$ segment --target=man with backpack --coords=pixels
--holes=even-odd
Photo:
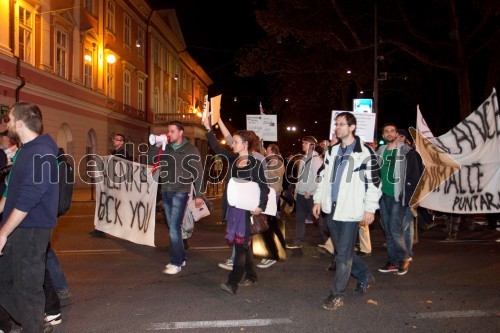
[[[45,299],[42,284],[44,279],[46,252],[53,229],[57,222],[58,197],[57,170],[57,143],[47,134],[42,134],[42,114],[37,105],[21,102],[12,105],[9,111],[9,121],[7,127],[11,138],[18,138],[22,146],[15,158],[9,177],[6,194],[0,201],[0,209],[4,214],[0,229],[0,309],[0,329],[8,333],[12,328],[11,318],[22,325],[23,332],[44,332],[44,311]]]
[[[62,323],[60,300],[68,299],[71,295],[67,281],[58,259],[49,242],[46,257],[46,264],[44,284],[45,302],[45,324],[52,326]],[[58,210],[57,217],[64,215],[70,209],[73,194],[74,176],[74,171],[73,167],[69,162],[67,157],[63,149],[59,148],[57,159],[58,167],[58,181],[59,191]]]

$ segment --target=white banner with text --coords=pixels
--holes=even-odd
[[[424,172],[419,187],[429,189],[433,191],[418,199],[420,206],[437,211],[460,214],[489,213],[500,213],[500,113],[496,91],[494,89],[492,93],[474,112],[444,135],[430,139],[430,143],[440,149],[439,153],[428,144],[423,143],[422,148],[426,150],[422,154],[426,170],[429,164],[434,166]],[[442,164],[444,155],[459,163],[458,168],[450,172],[451,159]],[[419,188],[415,193],[419,195]]]
[[[158,183],[158,172],[152,175],[150,166],[133,162],[114,156],[107,156],[96,157],[95,163],[94,181],[96,185],[96,204],[94,224],[96,229],[117,237],[139,244],[154,246],[156,202]]]

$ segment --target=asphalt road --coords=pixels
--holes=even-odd
[[[446,234],[440,226],[419,235],[419,243],[414,246],[414,260],[407,275],[384,274],[376,271],[386,260],[383,234],[377,222],[372,233],[373,255],[365,259],[376,278],[376,283],[365,296],[352,296],[356,281],[351,279],[345,299],[345,306],[334,312],[322,309],[322,302],[328,295],[334,273],[326,270],[331,258],[318,253],[316,245],[321,241],[317,226],[307,225],[306,246],[301,250],[287,250],[287,260],[266,269],[258,269],[259,280],[256,285],[240,288],[235,296],[219,290],[219,285],[227,279],[228,272],[218,268],[217,263],[229,257],[230,251],[224,240],[225,225],[220,224],[220,199],[213,199],[216,209],[211,216],[199,222],[190,241],[187,264],[179,274],[170,277],[160,272],[168,262],[168,229],[159,216],[156,226],[156,248],[138,245],[109,236],[105,239],[89,237],[88,232],[93,229],[94,204],[90,202],[75,202],[68,215],[61,218],[53,236],[53,245],[69,281],[72,297],[62,302],[63,323],[54,327],[54,332],[137,332],[160,331],[214,332],[498,332],[500,325],[500,265],[498,259],[500,244],[496,241],[500,236],[499,231],[487,231],[479,224],[475,231],[465,230],[459,234],[460,242],[445,242]],[[287,226],[286,237],[293,235],[294,218],[283,213]]]

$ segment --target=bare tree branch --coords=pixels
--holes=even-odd
[[[415,48],[401,41],[397,40],[384,40],[385,43],[392,44],[397,46],[402,49],[409,54],[413,56],[422,62],[433,66],[454,72],[457,72],[458,68],[449,64],[450,63],[442,62],[433,57],[432,57],[427,54],[422,52]]]
[[[347,20],[343,12],[339,7],[336,0],[332,0],[332,3],[335,10],[339,16],[343,24],[350,33],[355,42],[358,46],[362,44],[362,43],[357,33],[351,26]]]
[[[443,47],[449,47],[453,45],[452,43],[432,41],[426,36],[422,34],[419,30],[414,27],[410,20],[406,10],[402,4],[400,0],[398,0],[397,3],[401,17],[402,15],[404,25],[408,32],[421,42],[426,44],[430,46],[439,47],[439,46]]]

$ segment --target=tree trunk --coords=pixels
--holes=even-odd
[[[456,73],[457,79],[459,97],[460,107],[460,116],[461,120],[465,119],[472,111],[471,103],[470,90],[470,84],[468,70],[467,65],[462,65]]]

